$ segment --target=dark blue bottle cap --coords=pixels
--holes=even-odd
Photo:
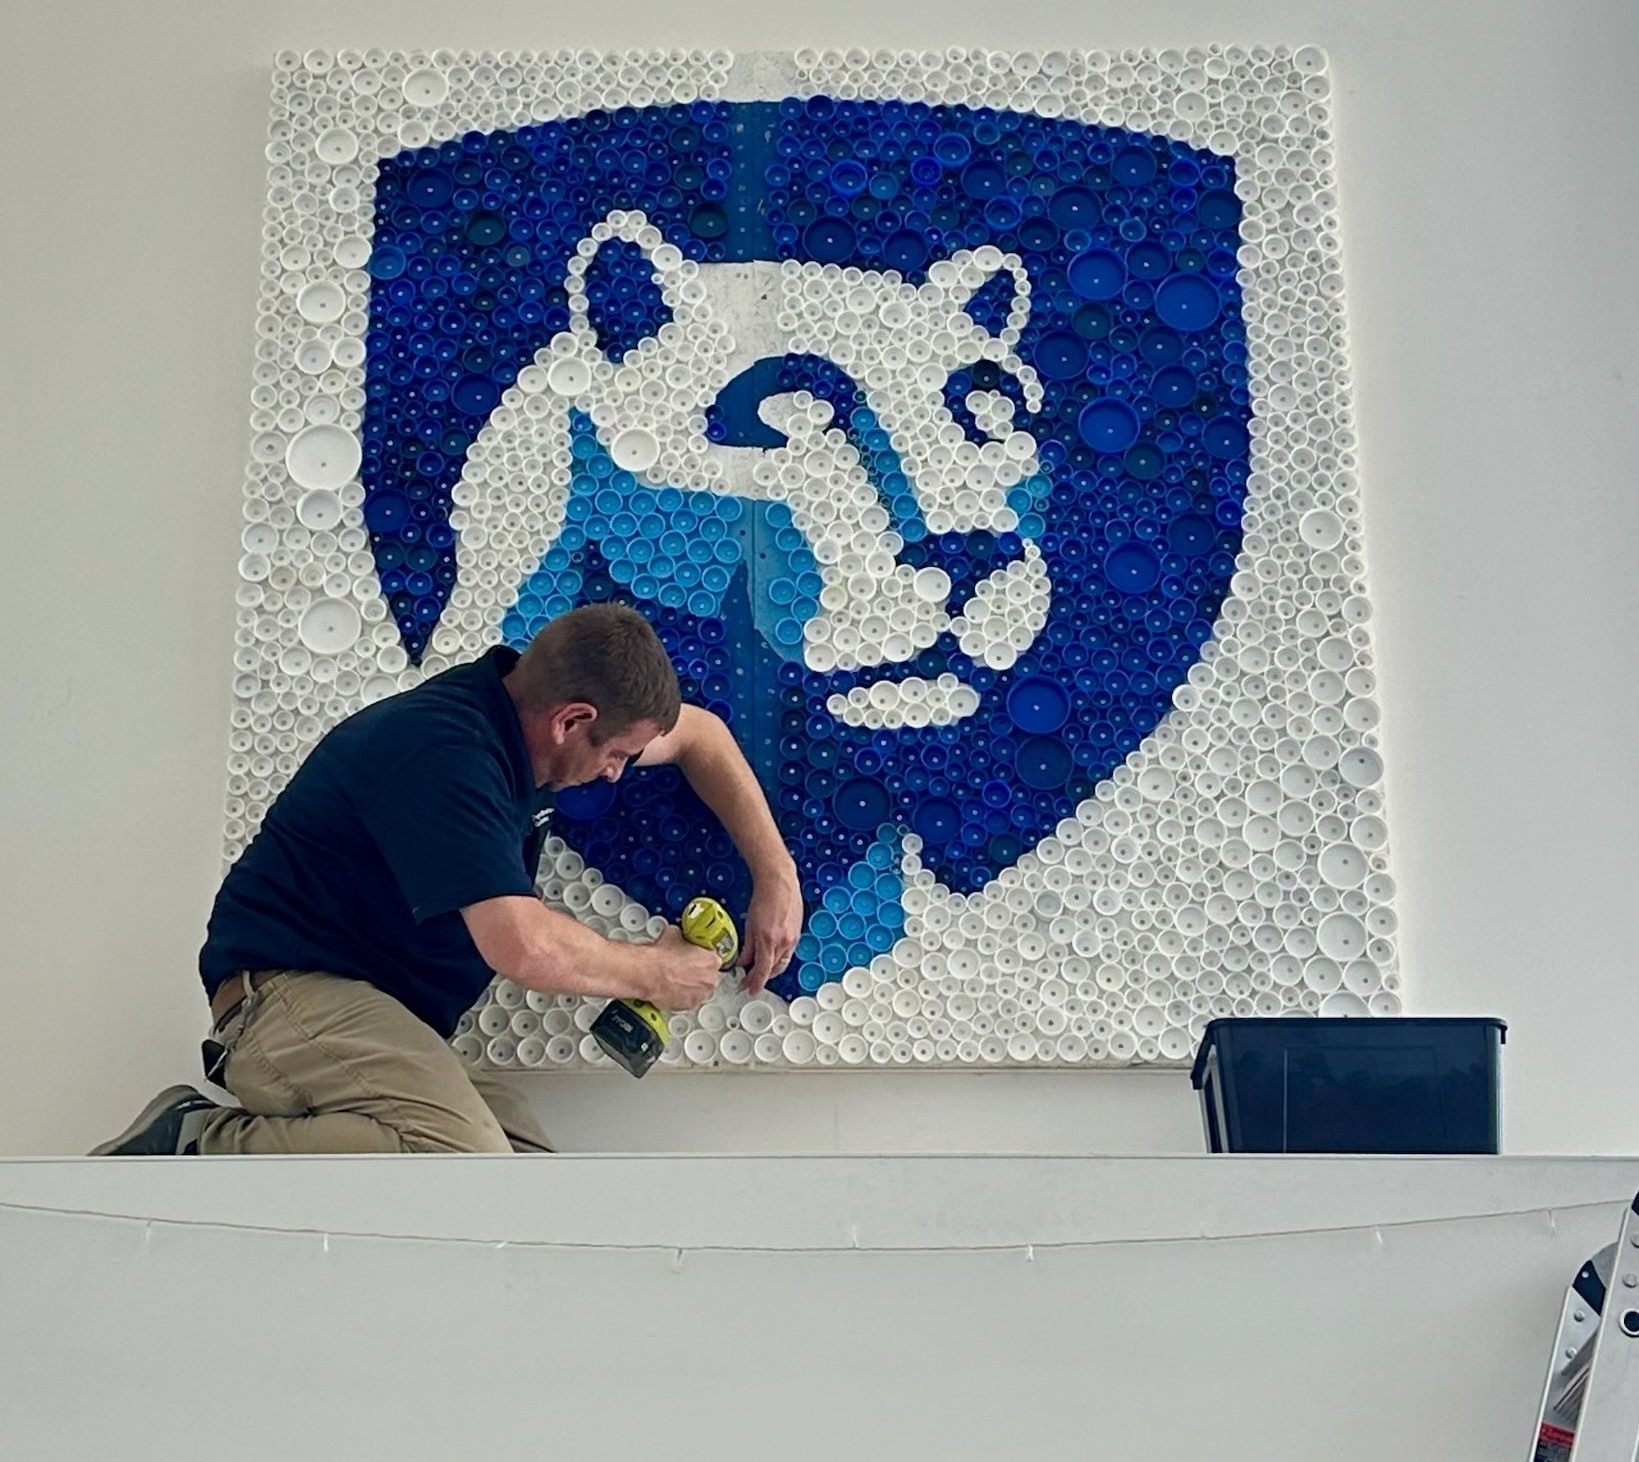
[[[1181,366],[1169,366],[1157,372],[1151,382],[1151,395],[1159,406],[1174,408],[1186,406],[1193,402],[1199,394],[1196,379],[1192,372]]]
[[[1171,269],[1171,257],[1160,244],[1150,241],[1135,242],[1127,252],[1127,268],[1136,279],[1150,281],[1159,279]]]
[[[1047,378],[1055,380],[1070,380],[1079,377],[1085,369],[1088,361],[1088,349],[1082,338],[1072,331],[1051,329],[1042,336],[1037,346],[1034,358],[1036,368]]]
[[[1197,332],[1209,328],[1217,319],[1221,310],[1221,301],[1218,292],[1208,279],[1194,273],[1175,273],[1164,279],[1156,289],[1154,302],[1156,313],[1165,323],[1185,332]]]
[[[1230,459],[1242,456],[1246,451],[1249,444],[1249,436],[1245,426],[1238,419],[1227,416],[1220,416],[1206,423],[1201,440],[1210,454],[1221,459]]]
[[[1133,408],[1125,402],[1114,398],[1102,398],[1088,403],[1082,410],[1078,419],[1078,432],[1087,446],[1101,453],[1122,452],[1136,440],[1140,429],[1139,419]]]
[[[1126,281],[1127,266],[1120,256],[1106,249],[1090,249],[1074,257],[1068,265],[1066,277],[1075,293],[1084,299],[1097,301],[1115,298],[1119,295]]]
[[[1213,190],[1201,194],[1196,205],[1196,217],[1203,228],[1218,230],[1237,226],[1241,215],[1241,205],[1239,200],[1231,191]]]
[[[1150,327],[1138,340],[1138,354],[1145,363],[1154,367],[1163,367],[1175,364],[1183,355],[1184,347],[1182,337],[1174,330],[1163,325]]]
[[[454,181],[447,172],[435,169],[420,170],[411,177],[404,192],[410,201],[423,208],[438,208],[450,201],[455,189]]]
[[[697,237],[708,240],[720,239],[727,232],[729,220],[726,210],[716,203],[706,202],[694,207],[689,216],[689,228]]]
[[[1101,212],[1099,201],[1093,193],[1083,187],[1073,186],[1061,189],[1054,193],[1049,204],[1049,215],[1055,225],[1062,229],[1089,228],[1096,222]]]
[[[471,374],[463,377],[457,382],[452,392],[452,400],[459,410],[470,416],[487,416],[499,402],[502,393],[499,385],[487,376]]]
[[[1088,341],[1103,340],[1110,332],[1110,315],[1107,307],[1094,303],[1087,303],[1076,309],[1072,318],[1072,327],[1077,335]]]
[[[378,280],[393,280],[404,272],[407,261],[404,252],[400,249],[391,245],[378,244],[372,251],[367,266],[369,273]]]
[[[1159,557],[1146,543],[1131,539],[1114,547],[1106,556],[1104,563],[1105,576],[1113,588],[1124,594],[1136,594],[1143,593],[1154,587],[1161,575]]]
[[[465,231],[469,241],[476,245],[485,246],[497,243],[507,236],[506,222],[498,213],[487,211],[480,211],[473,214],[468,220]]]
[[[364,506],[364,517],[367,528],[374,533],[392,533],[409,519],[410,505],[408,499],[400,493],[388,491],[375,493],[368,498]]]
[[[969,164],[963,171],[961,177],[963,190],[970,197],[981,200],[993,198],[1006,189],[1006,174],[1000,166],[988,160],[980,160]]]
[[[816,220],[806,228],[803,238],[805,248],[812,259],[821,263],[839,263],[853,253],[855,245],[854,229],[845,219],[825,217]]]
[[[1044,735],[1058,730],[1068,718],[1070,707],[1069,696],[1059,684],[1044,676],[1027,676],[1015,683],[1007,695],[1007,710],[1012,722],[1025,732]]]
[[[1152,481],[1161,475],[1166,462],[1165,453],[1153,443],[1140,442],[1130,448],[1124,460],[1125,471],[1132,477],[1141,481]]]
[[[1124,148],[1116,153],[1110,164],[1110,174],[1115,181],[1128,187],[1140,186],[1153,180],[1156,176],[1158,169],[1154,154],[1148,148],[1136,146]]]
[[[1199,557],[1212,551],[1217,541],[1217,530],[1215,525],[1205,517],[1191,513],[1176,518],[1168,526],[1167,535],[1169,546],[1176,552],[1188,558]]]
[[[1030,787],[1041,790],[1048,790],[1062,786],[1068,779],[1074,764],[1072,753],[1063,742],[1049,736],[1032,736],[1022,742],[1015,756],[1015,766],[1021,780]]]
[[[960,834],[962,820],[960,810],[954,803],[946,799],[935,798],[921,802],[912,813],[912,825],[925,842],[932,845],[945,845]]]

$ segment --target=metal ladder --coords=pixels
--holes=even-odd
[[[1618,1239],[1584,1264],[1568,1288],[1540,1409],[1531,1462],[1635,1462],[1639,1457],[1639,1199],[1637,1195],[1624,1215]]]

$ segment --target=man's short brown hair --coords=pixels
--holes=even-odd
[[[573,609],[550,622],[534,636],[509,677],[521,709],[537,711],[568,702],[587,702],[599,711],[590,735],[596,745],[644,720],[656,724],[664,735],[677,724],[681,702],[677,676],[661,642],[649,622],[633,609],[619,603],[601,603]]]

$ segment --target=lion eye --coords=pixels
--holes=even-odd
[[[986,429],[1006,420],[1004,403],[1011,403],[1013,414],[1007,430],[1024,415],[1026,407],[1022,386],[1014,375],[990,361],[980,361],[971,366],[953,372],[944,386],[944,403],[968,440],[983,446],[1005,433]],[[973,404],[982,408],[976,415]],[[970,406],[970,398],[978,398]]]

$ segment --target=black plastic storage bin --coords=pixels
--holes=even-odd
[[[1213,1152],[1427,1154],[1496,1154],[1499,1150],[1499,1073],[1506,1023],[1497,1018],[1329,1018],[1273,1017],[1213,1020],[1207,1027],[1190,1077],[1201,1098],[1209,1148]]]

